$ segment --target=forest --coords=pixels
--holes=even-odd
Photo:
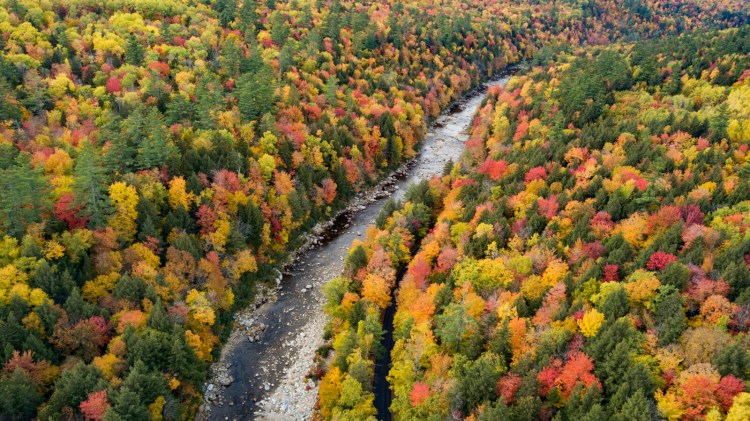
[[[369,375],[382,327],[379,319],[400,271],[409,266],[399,294],[399,349],[412,349],[420,328],[425,339],[423,356],[400,350],[394,362],[416,361],[410,378],[394,365],[395,413],[406,418],[456,413],[467,416],[514,411],[550,415],[569,402],[570,389],[535,395],[534,370],[563,370],[569,360],[556,355],[577,343],[579,365],[610,352],[604,344],[596,354],[575,328],[579,320],[613,324],[634,348],[651,344],[636,360],[654,380],[643,394],[679,416],[697,410],[680,406],[686,392],[675,383],[685,351],[675,351],[669,388],[659,382],[658,351],[681,342],[684,335],[714,335],[713,348],[726,362],[744,358],[741,285],[745,278],[741,215],[747,178],[738,171],[748,133],[743,82],[747,40],[733,35],[704,36],[604,50],[580,49],[746,25],[750,21],[743,2],[720,0],[535,1],[453,0],[370,2],[347,0],[0,0],[0,420],[167,420],[192,418],[200,405],[203,382],[231,328],[233,314],[252,301],[256,285],[272,281],[290,253],[304,243],[306,233],[416,154],[429,122],[468,91],[514,62],[561,63],[532,71],[514,90],[492,92],[478,119],[466,161],[449,170],[444,180],[414,188],[405,204],[393,204],[364,242],[353,249],[345,275],[328,286],[335,363],[322,380],[320,416],[357,419],[372,415]],[[661,343],[648,293],[624,310],[608,313],[590,297],[602,293],[595,281],[579,286],[580,278],[637,279],[653,293],[666,285],[659,264],[683,282],[663,294],[664,308],[685,307],[684,327]],[[494,371],[486,379],[520,373],[518,401],[499,402],[495,385],[476,396],[447,396],[453,382],[491,364]],[[690,215],[688,249],[674,227],[667,241],[657,227],[648,236],[642,229],[662,202]],[[415,318],[405,313],[415,261],[424,274],[415,286],[440,296],[439,306]],[[718,364],[717,395],[724,413],[744,371]],[[610,412],[611,387],[597,370],[587,402]],[[457,280],[451,267],[473,269],[469,258],[493,273],[481,286]],[[545,308],[554,308],[535,331],[532,320],[548,287],[562,283]],[[530,349],[504,351],[495,327]],[[603,220],[604,231],[585,231],[592,220]],[[590,60],[611,73],[589,75]],[[425,379],[433,355],[441,358],[429,380]],[[713,324],[698,318],[707,302]],[[513,353],[530,354],[535,360],[513,360]],[[513,317],[496,314],[503,302]],[[473,294],[471,311],[460,294]],[[485,208],[475,219],[464,210]],[[546,270],[560,273],[542,282]]]
[[[322,419],[374,419],[372,385],[373,357],[382,352],[380,314],[389,304],[396,282],[392,359],[388,378],[393,397],[390,409],[394,419],[553,420],[745,420],[750,418],[750,337],[750,182],[748,168],[750,133],[750,28],[694,32],[680,36],[582,49],[516,75],[505,88],[492,88],[478,111],[461,161],[446,167],[443,175],[413,187],[401,203],[391,202],[362,241],[352,245],[344,274],[327,285],[330,345],[335,352],[320,385],[319,412]]]

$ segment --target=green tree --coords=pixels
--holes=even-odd
[[[108,185],[105,173],[99,162],[100,160],[94,147],[90,142],[84,141],[75,162],[74,173],[74,183],[73,188],[77,204],[81,207],[84,218],[88,219],[90,227],[95,228],[105,225],[107,214],[111,207],[107,191]]]
[[[738,343],[736,342],[721,350],[715,358],[714,363],[720,374],[724,376],[731,374],[741,379],[746,380],[750,379],[750,352]]]
[[[273,71],[269,66],[263,65],[257,72],[244,74],[238,79],[236,94],[239,110],[245,119],[252,120],[256,120],[265,114],[271,112],[274,106],[274,76]]]
[[[65,410],[79,415],[79,407],[81,402],[87,399],[88,395],[92,392],[106,388],[107,384],[96,367],[79,362],[76,366],[63,372],[54,385],[54,391],[47,403],[39,413],[39,420],[55,420]]]
[[[18,120],[22,118],[22,109],[12,92],[13,92],[12,88],[4,76],[0,76],[0,123],[9,120]]]
[[[290,31],[286,16],[281,12],[278,11],[273,14],[272,20],[271,31],[271,38],[274,43],[280,47],[282,47],[290,36]]]
[[[0,220],[5,231],[16,238],[21,238],[25,232],[28,225],[40,221],[42,216],[50,207],[47,183],[40,170],[33,168],[30,155],[26,153],[20,153],[16,159],[16,165],[0,172]]]
[[[257,7],[257,0],[243,0],[242,4],[239,11],[239,15],[240,27],[246,38],[253,37],[257,29],[256,28],[258,20]]]
[[[464,357],[459,354],[454,365],[458,382],[453,390],[453,401],[455,405],[462,409],[464,413],[468,413],[481,403],[486,402],[492,402],[497,396],[497,390],[496,386],[501,376],[506,370],[505,366],[498,355],[492,352],[486,352],[474,361],[469,361]]]
[[[134,34],[131,34],[126,43],[125,50],[125,59],[126,63],[137,66],[141,65],[143,61],[145,52],[145,48],[142,44],[136,37]]]
[[[213,5],[214,9],[217,11],[219,18],[222,27],[226,27],[234,20],[237,9],[237,0],[216,0]]]
[[[476,326],[476,320],[467,313],[466,306],[460,304],[452,303],[446,308],[445,312],[437,317],[438,325],[436,332],[441,341],[448,349],[452,349],[454,352],[458,350],[461,343],[468,330]]]
[[[167,133],[163,123],[161,114],[157,108],[152,108],[147,115],[144,128],[145,132],[142,137],[140,142],[140,146],[137,151],[137,160],[135,165],[137,169],[147,169],[159,167],[166,163],[171,153],[172,147],[168,140]]]
[[[160,299],[157,301],[152,308],[147,319],[147,326],[151,328],[159,331],[168,333],[171,332],[174,324],[169,318]]]
[[[640,389],[630,396],[620,410],[620,411],[613,415],[612,420],[615,421],[649,421],[652,419],[651,414],[651,406],[645,395],[643,390]]]
[[[112,405],[105,416],[105,420],[149,421],[151,418],[149,414],[147,403],[142,401],[138,394],[129,387],[123,386],[119,391]]]
[[[662,286],[654,300],[654,315],[659,343],[663,346],[674,342],[678,340],[687,326],[687,321],[683,307],[683,299],[677,290],[671,286]]]
[[[38,387],[20,368],[16,368],[12,374],[4,376],[0,381],[0,418],[9,421],[22,421],[32,419],[36,414],[37,407],[43,402],[43,398],[39,392]]]

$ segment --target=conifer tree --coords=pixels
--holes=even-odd
[[[106,215],[110,209],[109,198],[107,192],[107,181],[104,170],[99,163],[95,148],[90,142],[86,141],[82,145],[75,163],[74,172],[74,181],[73,188],[77,204],[82,210],[82,216],[89,221],[89,226],[94,228],[106,224]]]
[[[28,225],[40,221],[42,216],[50,207],[47,184],[40,170],[32,168],[30,155],[26,153],[20,153],[16,159],[16,164],[8,169],[0,171],[0,220],[7,233],[21,239]]]

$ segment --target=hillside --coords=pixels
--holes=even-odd
[[[382,331],[377,315],[389,305],[391,287],[398,281],[389,380],[394,399],[390,409],[395,419],[561,420],[746,419],[750,416],[748,318],[750,307],[750,239],[746,233],[750,204],[747,158],[750,135],[750,29],[704,32],[634,44],[587,49],[513,78],[504,89],[492,88],[476,117],[464,158],[438,177],[411,190],[404,201],[383,212],[363,243],[352,246],[346,273],[328,285],[334,357],[321,385],[320,404],[322,418],[363,418],[374,413],[369,386],[372,364],[364,350],[376,353]]]

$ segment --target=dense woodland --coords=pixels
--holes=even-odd
[[[402,268],[406,268],[395,295],[397,307],[389,382],[394,398],[390,408],[395,419],[554,420],[750,420],[750,335],[750,152],[750,26],[732,30],[696,33],[652,41],[584,49],[513,78],[505,88],[492,88],[476,116],[464,156],[441,176],[412,188],[402,203],[390,203],[362,241],[351,248],[345,273],[327,286],[333,357],[319,389],[320,416],[326,419],[362,419],[373,416],[372,369],[382,331],[379,316],[391,299],[391,289]]]
[[[133,420],[190,418],[198,408],[207,365],[215,359],[231,325],[231,315],[252,300],[255,284],[271,280],[289,252],[302,243],[306,231],[344,206],[356,194],[416,154],[427,124],[452,101],[508,65],[526,59],[549,60],[577,46],[651,38],[693,30],[738,26],[748,21],[743,3],[730,0],[549,1],[409,1],[397,2],[233,0],[0,0],[0,366],[0,419]],[[390,219],[387,240],[397,255],[382,258],[381,267],[405,265],[441,206],[431,190],[414,197],[413,217],[398,230]],[[651,87],[662,81],[664,64],[647,50],[640,59],[649,70]],[[379,324],[378,313],[356,299],[357,316],[349,316],[353,327],[368,317],[373,330]],[[338,352],[344,385],[355,375],[346,352]],[[699,125],[714,143],[720,118],[707,127],[704,118],[684,123]],[[737,78],[728,58],[717,68],[727,84]],[[366,251],[359,261],[374,266],[378,262]],[[385,271],[381,277],[391,286],[395,278]],[[364,373],[357,381],[366,390]],[[373,281],[368,288],[385,288]]]

